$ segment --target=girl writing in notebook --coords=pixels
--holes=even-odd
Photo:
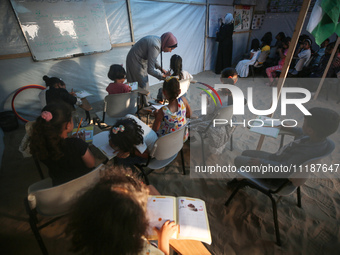
[[[163,92],[164,98],[168,100],[169,104],[162,107],[162,108],[155,112],[155,120],[152,129],[156,132],[158,136],[162,136],[175,131],[186,125],[187,121],[186,118],[190,118],[191,114],[191,109],[189,104],[186,98],[184,97],[177,98],[181,92],[178,79],[171,76],[165,80],[163,84]]]
[[[110,66],[110,69],[108,73],[108,78],[115,82],[111,83],[110,83],[106,89],[109,94],[116,94],[123,93],[127,93],[131,91],[131,87],[129,85],[125,84],[124,84],[126,77],[126,73],[124,67],[120,65],[115,64]]]
[[[178,231],[178,226],[174,222],[166,221],[160,229],[154,228],[158,236],[158,249],[149,243],[146,238],[149,226],[149,220],[147,217],[147,203],[149,194],[157,195],[145,185],[138,180],[136,176],[124,169],[114,168],[106,169],[100,181],[93,187],[85,192],[75,203],[71,212],[66,232],[71,238],[72,245],[71,250],[78,254],[88,254],[105,255],[109,254],[130,255],[156,255],[169,254],[169,243],[170,237]]]
[[[88,144],[82,139],[75,137],[68,137],[74,126],[72,116],[72,107],[65,103],[60,102],[58,103],[52,103],[45,106],[33,126],[30,142],[30,151],[32,155],[44,163],[47,167],[54,186],[64,183],[88,173],[95,165],[95,159],[88,147]]]
[[[135,164],[146,163],[148,158],[149,153],[152,149],[157,139],[156,133],[152,130],[145,124],[141,121],[131,115],[127,115],[127,118],[118,120],[115,124],[110,130],[109,139],[109,144],[114,150],[117,154],[115,158],[117,164],[131,167]]]
[[[67,103],[73,107],[74,109],[74,105],[81,105],[82,101],[78,98],[76,96],[75,92],[68,92],[66,89],[66,84],[60,78],[54,77],[49,77],[45,75],[44,77],[43,75],[43,80],[45,81],[47,89],[45,90],[46,96],[46,104],[48,104],[56,102],[63,102]]]

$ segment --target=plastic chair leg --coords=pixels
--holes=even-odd
[[[298,207],[302,208],[301,207],[301,194],[300,187],[297,188],[297,193]]]
[[[235,189],[228,199],[225,204],[225,206],[228,206],[233,198],[237,193],[239,189],[243,188],[245,185],[243,181],[240,181],[240,182]]]
[[[281,246],[281,242],[280,238],[279,227],[278,222],[277,209],[276,203],[274,199],[270,194],[269,196],[272,202],[272,206],[274,222],[276,237],[277,241],[277,245],[280,246]]]
[[[201,133],[199,133],[201,138],[201,148],[202,154],[203,166],[206,166],[205,161],[204,146],[204,141],[203,134]]]
[[[181,153],[182,167],[182,174],[185,175],[186,174],[185,171],[184,157],[183,148],[181,149]]]
[[[37,158],[33,157],[35,158],[33,158],[38,171],[41,179],[43,180],[44,178],[44,176],[39,162]]]
[[[150,184],[147,176],[142,166],[140,165],[135,165],[141,172],[145,180],[145,184],[148,185]]]
[[[30,209],[27,198],[25,198],[24,201],[25,207],[27,212],[29,216],[29,223],[32,231],[36,239],[41,250],[43,254],[44,255],[48,255],[48,252],[46,247],[40,234],[39,229],[37,226],[37,220],[36,216],[32,210]]]

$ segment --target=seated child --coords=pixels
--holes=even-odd
[[[280,61],[279,59],[278,65],[266,68],[266,72],[268,77],[270,81],[270,83],[266,83],[267,86],[272,86],[274,85],[273,81],[274,81],[273,77],[273,73],[276,71],[278,71],[282,70],[288,50],[290,42],[290,39],[291,38],[287,37],[281,42],[282,48],[278,48],[277,51],[278,52],[280,56]]]
[[[239,62],[235,68],[240,77],[248,77],[249,70],[249,66],[254,64],[258,56],[261,51],[259,47],[259,40],[257,39],[253,39],[251,45],[251,49],[249,59],[245,59],[240,61]]]
[[[43,80],[45,81],[47,89],[45,90],[46,96],[46,104],[54,103],[55,102],[60,102],[62,101],[67,103],[70,105],[74,108],[74,105],[81,105],[82,103],[81,99],[77,98],[75,92],[69,92],[66,90],[66,86],[64,82],[60,79],[56,77],[49,77],[45,75],[44,77],[43,75]]]
[[[113,168],[106,170],[103,176],[96,185],[82,194],[73,206],[66,229],[66,234],[71,237],[71,251],[80,254],[94,254],[98,255],[117,254],[124,255],[169,254],[169,241],[172,235],[178,231],[178,226],[174,222],[166,221],[160,229],[155,228],[158,236],[158,249],[146,240],[150,219],[147,218],[147,204],[149,192],[148,187],[138,180],[137,177],[123,169]]]
[[[124,83],[124,82],[126,78],[126,73],[124,68],[120,65],[115,64],[110,66],[110,69],[108,73],[108,78],[115,82],[114,83],[110,83],[106,89],[109,94],[116,94],[123,93],[127,93],[131,91],[131,87],[129,85],[125,84]]]
[[[118,120],[115,124],[110,130],[109,139],[109,143],[112,148],[118,153],[115,159],[117,164],[131,167],[135,164],[146,163],[149,156],[149,153],[152,149],[157,139],[157,135],[154,131],[141,121],[135,117],[131,115],[126,115],[127,118]]]
[[[33,125],[30,141],[30,151],[32,155],[44,163],[47,167],[54,186],[64,183],[90,172],[95,165],[95,159],[90,151],[86,142],[79,138],[67,136],[73,130],[72,107],[63,102],[47,104],[43,109],[41,114]]]
[[[300,47],[297,52],[297,55],[299,58],[294,68],[294,69],[289,70],[289,73],[293,75],[297,75],[303,68],[303,66],[307,63],[311,56],[311,45],[312,43],[310,39],[305,39],[303,43],[300,46]]]
[[[267,165],[278,166],[282,165],[286,166],[293,165],[299,165],[310,159],[324,155],[328,145],[327,137],[337,131],[340,119],[339,114],[330,109],[316,107],[309,110],[312,115],[305,115],[304,122],[302,128],[282,128],[296,134],[294,141],[284,146],[275,153],[263,152],[265,151],[248,150],[244,151],[241,156],[236,157],[234,161],[236,167],[240,168],[241,166],[250,165]]]
[[[181,92],[179,82],[177,78],[171,76],[165,80],[163,84],[163,92],[164,98],[168,100],[169,104],[162,107],[162,108],[155,112],[155,120],[152,129],[156,132],[158,136],[162,136],[175,131],[186,125],[187,121],[186,118],[190,118],[191,114],[191,109],[187,99],[183,96],[177,99],[178,96]]]
[[[182,58],[178,55],[175,54],[171,57],[170,62],[170,72],[169,70],[170,76],[177,76],[179,80],[184,80],[188,79],[192,80],[193,78],[193,76],[188,72],[184,70],[182,70]],[[157,97],[157,101],[161,103],[163,102],[164,98],[162,93],[162,89],[161,87],[158,91]]]

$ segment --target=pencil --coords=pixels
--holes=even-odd
[[[83,118],[81,118],[81,119],[78,126],[76,134],[78,134],[78,132],[80,128],[82,121]]]

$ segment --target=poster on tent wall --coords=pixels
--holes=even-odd
[[[252,9],[250,6],[240,5],[236,5],[234,9],[234,31],[246,31],[250,30],[251,19],[252,13]]]
[[[255,11],[253,16],[252,25],[251,29],[253,30],[260,29],[263,23],[265,15],[264,10],[263,12],[261,11],[256,11],[258,12]]]
[[[225,15],[228,13],[233,13],[235,7],[231,6],[213,5],[209,5],[209,29],[208,34],[209,32],[209,37],[216,37],[216,33],[219,29],[220,25],[218,20],[220,19],[224,22]]]

